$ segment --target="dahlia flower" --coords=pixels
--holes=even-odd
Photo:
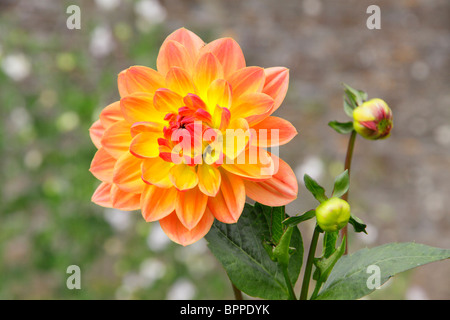
[[[187,245],[197,241],[207,234],[215,218],[224,223],[235,223],[243,211],[246,196],[265,205],[281,207],[296,198],[298,185],[295,175],[288,165],[265,148],[286,144],[298,133],[288,121],[271,115],[282,103],[288,87],[289,75],[288,69],[281,67],[266,68],[247,66],[241,48],[232,38],[222,38],[206,44],[191,31],[181,28],[168,36],[161,46],[157,60],[157,70],[142,66],[134,66],[121,72],[118,76],[120,99],[104,108],[90,129],[91,139],[98,149],[92,161],[90,170],[95,177],[102,181],[92,196],[92,201],[101,206],[131,211],[140,209],[145,221],[158,221],[169,238],[178,244]]]

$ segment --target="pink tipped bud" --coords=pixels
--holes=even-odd
[[[375,140],[388,138],[393,127],[393,115],[391,110],[387,104],[381,99],[371,99],[354,109],[353,114],[354,122],[353,120],[354,129],[362,136],[367,139]]]

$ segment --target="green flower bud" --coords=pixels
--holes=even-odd
[[[390,136],[391,129],[393,128],[393,115],[391,110],[387,104],[381,99],[372,99],[363,103],[354,109],[353,114],[353,124],[355,131],[365,138],[373,140],[384,139]]]
[[[323,231],[330,232],[338,231],[339,230],[346,226],[350,218],[350,206],[346,201],[336,197],[333,197],[321,203],[316,209],[316,216],[317,222],[319,226]]]

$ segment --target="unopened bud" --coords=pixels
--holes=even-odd
[[[346,201],[336,197],[333,197],[321,203],[316,209],[316,216],[317,222],[319,226],[323,231],[330,232],[338,231],[339,230],[346,226],[350,218],[350,206]]]
[[[393,128],[393,115],[391,110],[387,104],[381,99],[372,99],[363,103],[354,109],[353,114],[354,122],[353,120],[354,130],[365,138],[373,140],[384,139],[390,136],[391,129]]]

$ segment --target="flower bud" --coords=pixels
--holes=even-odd
[[[370,99],[354,109],[353,114],[354,121],[353,122],[354,129],[362,136],[367,139],[375,140],[382,139],[389,137],[393,124],[393,115],[391,110],[387,104],[381,99]]]
[[[339,230],[346,226],[350,218],[350,206],[346,201],[336,197],[333,197],[321,203],[316,209],[316,216],[317,222],[319,226],[323,231],[330,232],[338,231]]]

